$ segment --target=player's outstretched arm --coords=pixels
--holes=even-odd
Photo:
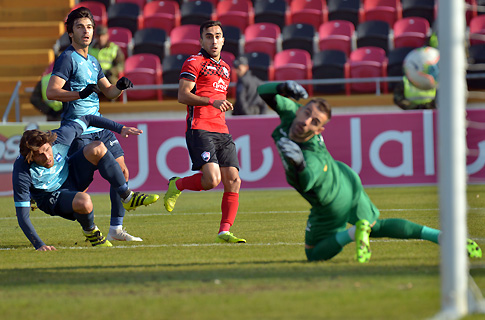
[[[20,227],[29,241],[30,241],[36,250],[41,251],[47,251],[48,247],[52,247],[46,245],[41,239],[38,235],[34,227],[31,222],[30,217],[30,207],[16,207],[17,219]]]
[[[139,135],[143,133],[143,131],[142,130],[135,127],[129,127],[123,126],[122,131],[121,129],[120,135],[124,137],[128,137],[130,135]]]

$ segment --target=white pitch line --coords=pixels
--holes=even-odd
[[[201,247],[207,247],[226,246],[229,244],[213,243],[190,243],[188,244],[158,244],[146,245],[142,244],[132,245],[115,245],[108,249],[120,249],[143,248],[168,248]],[[277,242],[273,243],[254,243],[236,244],[230,245],[233,247],[260,246],[304,246],[303,242],[299,243],[283,242]],[[383,242],[381,243],[396,242],[420,242],[426,240],[416,239],[371,239],[370,242],[372,243],[376,243]],[[101,249],[94,247],[74,247],[56,247],[57,249],[70,250],[86,250]],[[27,247],[25,248],[0,248],[0,251],[9,251],[30,250],[34,249],[31,247]],[[485,242],[485,238],[471,238],[478,242]]]

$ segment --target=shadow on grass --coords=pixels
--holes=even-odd
[[[410,276],[418,278],[422,276],[429,277],[439,276],[439,266],[419,266],[373,265],[346,264],[327,262],[308,262],[301,260],[283,260],[281,261],[231,262],[164,264],[97,266],[88,267],[82,266],[43,268],[21,268],[0,271],[0,287],[6,288],[10,287],[29,286],[37,284],[64,285],[84,285],[92,283],[101,284],[113,284],[117,285],[130,284],[146,285],[152,283],[165,283],[185,281],[194,281],[207,282],[216,279],[223,280],[258,280],[289,281],[330,281],[335,279],[350,280],[368,276],[391,277],[403,277]],[[474,276],[485,277],[485,269],[473,269]]]

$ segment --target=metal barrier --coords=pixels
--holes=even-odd
[[[16,109],[15,107],[16,112],[16,122],[20,122],[20,111],[19,96],[19,92],[21,85],[21,81],[18,81],[14,89],[11,97],[4,113],[2,120],[3,123],[7,123],[8,115],[14,102],[15,102]]]

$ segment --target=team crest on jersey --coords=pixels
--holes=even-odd
[[[229,73],[226,67],[221,68],[223,69],[223,72],[226,77],[229,77]]]
[[[57,153],[54,158],[56,162],[60,162],[62,159],[63,158],[61,154],[59,153]]]
[[[206,151],[202,153],[201,156],[204,161],[207,162],[210,160],[210,152]]]
[[[92,61],[92,65],[93,65],[95,71],[98,71],[98,69],[95,63],[93,62],[95,61]]]

